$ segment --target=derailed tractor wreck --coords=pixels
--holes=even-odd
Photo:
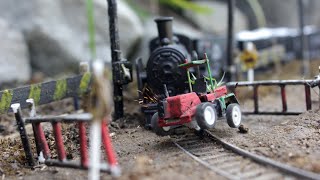
[[[241,121],[241,110],[237,99],[234,93],[228,93],[226,86],[220,86],[211,76],[209,60],[207,57],[206,59],[187,62],[178,66],[187,70],[188,81],[189,85],[189,92],[169,97],[169,93],[166,93],[167,97],[159,101],[158,106],[158,111],[152,117],[151,122],[151,126],[154,132],[158,135],[163,136],[172,134],[174,128],[183,125],[198,131],[206,129],[210,129],[214,127],[218,118],[225,117],[229,126],[233,128],[239,128]],[[209,77],[210,78],[204,77],[197,78],[190,73],[189,68],[193,68],[201,65],[206,63]],[[165,91],[167,91],[165,84],[164,86]],[[193,76],[194,80],[191,79],[191,75]],[[209,86],[207,83],[209,80]]]
[[[145,126],[148,130],[152,128],[158,135],[169,135],[175,127],[184,125],[197,130],[213,128],[218,117],[227,117],[229,126],[235,128],[241,125],[241,112],[238,100],[232,92],[228,94],[226,86],[221,86],[213,79],[209,59],[205,53],[203,60],[197,60],[198,56],[195,51],[191,52],[187,50],[183,43],[184,39],[177,35],[173,34],[172,27],[172,17],[162,17],[155,20],[157,24],[159,37],[152,41],[151,45],[157,45],[156,47],[152,46],[152,51],[148,60],[145,69],[141,59],[137,59],[136,64],[138,87],[141,109],[145,116]],[[194,61],[186,61],[191,58]]]

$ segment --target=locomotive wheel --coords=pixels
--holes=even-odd
[[[227,106],[226,115],[227,122],[230,127],[234,128],[238,128],[240,126],[242,118],[242,115],[241,110],[239,105],[235,103],[233,103]]]
[[[201,103],[196,109],[196,113],[195,117],[198,124],[201,129],[210,129],[214,127],[217,119],[217,113],[215,108],[213,104],[211,103],[207,102],[205,103]]]
[[[141,58],[137,58],[139,59],[136,59],[135,65],[137,78],[138,90],[142,91],[143,87],[143,82],[146,78],[144,74],[145,74],[144,70],[143,69],[142,59]],[[139,98],[140,96],[142,97],[140,93],[139,94]]]
[[[159,119],[158,113],[155,113],[152,117],[151,122],[151,126],[154,132],[159,136],[166,136],[172,134],[172,130],[171,127],[167,126],[169,127],[160,127],[158,123],[158,119]]]

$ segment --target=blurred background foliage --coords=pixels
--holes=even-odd
[[[158,0],[160,5],[164,5],[169,7],[172,8],[185,10],[189,10],[193,11],[197,13],[211,13],[213,10],[205,6],[202,6],[195,3],[189,0]]]

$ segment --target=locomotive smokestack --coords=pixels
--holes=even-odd
[[[172,25],[173,17],[162,17],[155,19],[155,21],[157,24],[158,31],[159,35],[159,39],[160,43],[161,46],[171,44],[173,43],[173,32]]]

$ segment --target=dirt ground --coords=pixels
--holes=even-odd
[[[244,116],[243,121],[243,125],[249,129],[248,133],[240,133],[238,129],[232,129],[228,127],[225,120],[219,120],[212,132],[220,137],[245,149],[297,167],[318,173],[320,173],[320,116],[318,100],[318,90],[312,92],[313,110],[297,116]],[[118,179],[224,179],[191,159],[175,146],[169,137],[159,137],[150,131],[144,129],[141,123],[143,117],[139,112],[139,104],[130,97],[126,104],[126,112],[130,112],[125,118],[118,122],[112,123],[110,127],[113,143],[122,171],[122,176]],[[7,179],[87,179],[87,171],[65,168],[49,167],[42,165],[38,166],[31,170],[24,166],[24,156],[19,136],[15,131],[15,121],[12,115],[0,116],[0,132],[1,136],[0,141],[0,178]],[[68,158],[75,160],[79,159],[79,154],[78,150],[79,146],[77,129],[73,125],[63,125],[64,139]],[[266,89],[268,95],[262,97],[259,101],[262,107],[261,110],[266,110],[270,111],[281,110],[281,100],[278,95],[280,90],[274,89]],[[305,111],[305,102],[303,92],[304,88],[288,88],[288,109],[292,111],[298,110]],[[38,110],[42,114],[56,114],[67,113],[73,111],[71,100],[60,101],[53,104],[42,107]],[[252,110],[253,104],[251,100],[242,100],[241,106],[243,110]],[[46,125],[46,135],[52,150],[54,145],[50,131],[50,125]],[[113,179],[107,173],[101,173],[102,179]],[[32,132],[29,126],[29,138],[32,142]],[[54,150],[51,154],[55,155]]]

